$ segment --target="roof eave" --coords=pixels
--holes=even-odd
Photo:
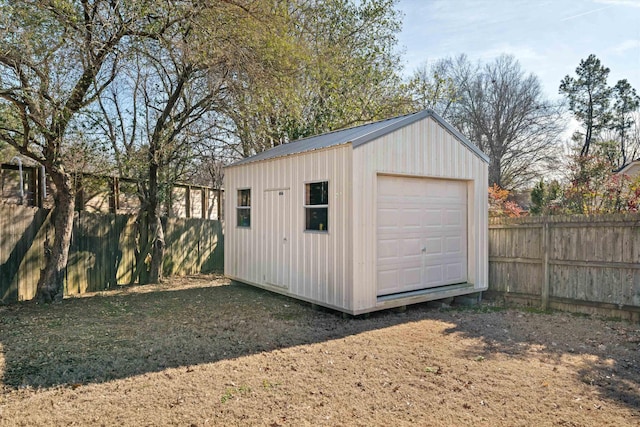
[[[288,157],[306,154],[324,150],[333,149],[336,147],[350,144],[353,142],[349,140],[350,141],[340,142],[334,144],[316,148],[284,154],[277,156],[259,159],[253,159],[253,157],[245,158],[233,163],[229,165],[224,166],[223,169],[227,169],[229,168],[243,166],[254,163],[270,161],[271,160],[280,160]]]
[[[634,160],[618,169],[619,170],[615,170],[614,173],[619,174],[624,174],[633,166],[639,163],[640,163],[640,160]]]

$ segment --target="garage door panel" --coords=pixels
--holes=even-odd
[[[466,220],[466,210],[464,206],[459,206],[456,210],[450,209],[445,210],[444,215],[444,221],[443,223],[447,225],[458,226],[462,225],[463,221]]]
[[[378,256],[378,260],[390,259],[388,258],[394,259],[398,257],[399,253],[399,243],[396,239],[392,240],[387,240],[379,241],[377,246]]]
[[[422,212],[421,224],[424,226],[442,224],[443,218],[442,211],[439,209],[427,209]]]
[[[378,272],[378,283],[380,288],[385,290],[391,293],[398,287],[398,283],[400,282],[399,278],[399,274],[397,269],[391,269],[393,270],[381,271]]]
[[[445,239],[446,243],[446,251],[444,251],[448,254],[460,254],[462,251],[462,238],[460,237],[449,237]]]
[[[422,273],[421,268],[406,268],[402,270],[404,277],[404,282],[411,286],[419,286],[421,282],[422,278]]]
[[[462,272],[463,274],[463,265],[459,263],[454,263],[456,264],[452,264],[446,265],[446,279],[451,280],[459,280],[463,279]]]
[[[467,267],[467,191],[465,182],[448,180],[379,176],[378,181],[377,238],[378,244],[378,296],[421,289],[466,281]]]
[[[379,208],[378,213],[378,228],[386,228],[390,227],[395,228],[398,226],[398,218],[395,213],[395,209],[391,208]]]
[[[438,254],[442,252],[442,239],[440,238],[427,238],[425,247],[427,255],[431,255]]]
[[[409,209],[403,209],[396,213],[400,219],[400,225],[406,228],[410,228],[419,229],[421,226],[420,215],[421,211],[418,209],[413,208]]]
[[[443,274],[443,270],[442,266],[439,265],[435,266],[425,268],[426,276],[426,285],[432,285],[440,283],[444,279]]]
[[[420,255],[421,249],[421,241],[417,237],[413,239],[401,239],[399,244],[402,257],[415,257]]]

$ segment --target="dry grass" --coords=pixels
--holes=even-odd
[[[418,304],[405,312],[387,311],[366,318],[344,319],[337,313],[312,310],[309,305],[242,285],[230,285],[223,279],[212,276],[172,280],[163,286],[130,288],[45,306],[28,304],[0,307],[0,425],[292,425],[506,425],[622,426],[640,424],[640,326],[569,315],[482,308],[439,311]]]

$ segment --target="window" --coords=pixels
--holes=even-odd
[[[238,190],[237,209],[237,227],[250,227],[251,211],[251,189],[242,189]]]
[[[305,217],[306,215],[305,228],[307,230],[328,232],[328,182],[326,181],[321,182],[309,183],[305,184]]]

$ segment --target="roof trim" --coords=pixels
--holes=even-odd
[[[299,150],[293,151],[287,151],[269,156],[268,152],[272,150],[282,150],[284,146],[278,146],[266,151],[247,158],[242,159],[230,165],[226,166],[226,168],[243,165],[250,163],[276,159],[330,148],[351,143],[354,149],[362,145],[426,118],[431,117],[482,160],[487,163],[490,161],[488,156],[445,120],[431,109],[426,109],[419,112],[366,124],[350,128],[342,129],[300,139],[285,145],[291,148],[290,144],[295,144]],[[342,132],[352,131],[361,127],[365,128],[374,124],[380,124],[386,121],[391,123],[365,134],[351,138],[347,137],[343,140],[338,139],[325,145],[306,147],[304,143],[307,140],[312,139],[326,135],[339,134]]]
[[[629,169],[636,164],[640,163],[640,158],[635,160],[634,160],[621,167],[617,170],[613,171],[617,174],[626,174],[627,170]]]

